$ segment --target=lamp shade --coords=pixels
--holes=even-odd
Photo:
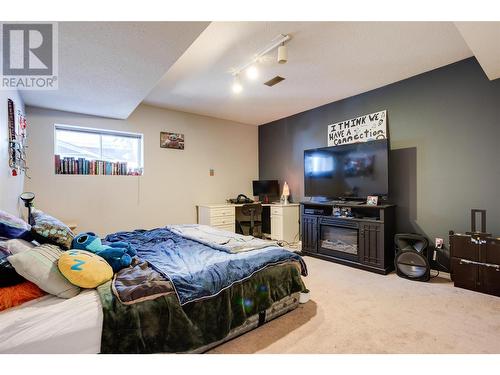
[[[288,182],[285,182],[283,188],[283,190],[282,195],[285,196],[289,196],[290,194],[289,187],[287,183]]]
[[[23,192],[20,196],[20,198],[28,209],[28,222],[30,225],[34,225],[35,223],[33,218],[31,214],[33,203],[34,197],[35,199],[35,194],[31,192]]]
[[[24,192],[20,195],[20,199],[25,203],[26,207],[34,200],[35,196],[35,194],[31,192]]]

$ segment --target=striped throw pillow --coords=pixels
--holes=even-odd
[[[41,289],[60,298],[70,298],[79,294],[80,288],[70,283],[60,272],[57,264],[59,258],[63,253],[58,246],[48,244],[44,244],[34,248],[8,257],[8,261],[12,264],[18,274],[37,285]]]

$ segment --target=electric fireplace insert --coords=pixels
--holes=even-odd
[[[347,222],[344,220],[325,219],[320,220],[318,252],[322,254],[350,260],[358,260],[358,252],[359,248],[358,243],[358,238],[359,230],[358,223],[354,222]]]

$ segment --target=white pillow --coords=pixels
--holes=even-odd
[[[46,244],[44,244],[11,256],[7,258],[18,274],[37,285],[41,289],[60,298],[70,298],[79,294],[80,288],[70,283],[60,272],[57,264],[59,258],[63,253],[58,246]]]
[[[32,248],[36,246],[35,245],[29,242],[22,239],[13,239],[9,240],[0,242],[0,247],[1,247],[11,253],[12,255],[23,252]]]

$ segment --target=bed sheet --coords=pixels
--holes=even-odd
[[[96,289],[83,290],[77,297],[69,299],[63,299],[48,295],[7,310],[0,312],[0,353],[20,353],[24,354],[41,353],[100,353],[103,314],[100,299]]]

